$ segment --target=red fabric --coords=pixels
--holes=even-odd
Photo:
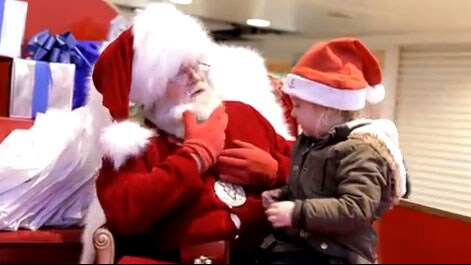
[[[0,264],[72,264],[77,262],[80,257],[82,228],[71,228],[57,229],[44,227],[40,230],[36,231],[23,230],[15,231],[4,231],[0,232]]]
[[[298,125],[296,119],[295,119],[291,116],[292,108],[293,110],[293,105],[290,96],[283,92],[282,89],[283,85],[283,81],[269,74],[269,78],[271,82],[271,86],[273,87],[274,92],[282,107],[284,112],[284,117],[289,127],[290,132],[292,136],[297,136],[298,134]]]
[[[278,163],[271,155],[271,154],[251,144],[237,140],[233,141],[234,147],[223,150],[218,158],[217,167],[221,179],[230,183],[243,185],[256,186],[271,186],[275,182],[278,169]]]
[[[0,116],[7,117],[9,117],[10,97],[10,88],[12,64],[12,58],[8,57],[0,56]]]
[[[351,38],[340,38],[327,42],[320,42],[313,45],[301,58],[293,68],[291,73],[322,84],[339,89],[354,90],[360,90],[370,86],[374,86],[381,83],[381,72],[379,63],[373,54],[366,48],[364,44],[357,39]]]
[[[159,261],[147,258],[138,257],[130,256],[125,256],[119,260],[117,264],[176,264],[172,262],[163,261]]]
[[[23,40],[25,45],[35,34],[47,28],[53,34],[60,34],[66,32],[71,32],[77,40],[91,40],[102,41],[107,39],[111,21],[118,15],[119,10],[111,1],[95,0],[72,1],[54,0],[26,0],[28,3],[26,26]]]
[[[0,117],[0,144],[13,130],[18,129],[29,129],[33,124],[33,120],[28,119],[10,118],[6,118]]]
[[[117,120],[127,119],[129,112],[129,94],[131,83],[131,79],[133,55],[133,37],[132,28],[130,28],[125,31],[114,41],[110,43],[102,53],[94,66],[93,77],[93,81],[96,88],[102,95],[110,95],[103,97],[103,105],[108,108],[113,118]]]
[[[385,214],[376,224],[379,240],[378,248],[379,256],[379,264],[469,264],[471,260],[471,252],[467,251],[471,248],[471,220],[467,217],[443,211],[412,203],[404,203]]]
[[[170,155],[168,148],[157,148],[157,142],[161,139],[154,139],[142,157],[137,157],[128,160],[126,164],[117,172],[111,163],[105,159],[96,183],[99,198],[107,216],[107,223],[110,229],[122,234],[130,234],[146,232],[160,216],[165,216],[173,207],[178,208],[192,201],[203,189],[203,183],[199,174],[196,162],[189,153],[180,150]],[[154,206],[157,201],[160,207]]]
[[[34,231],[29,230],[7,231],[0,231],[0,242],[5,243],[30,244],[43,244],[66,243],[79,243],[82,232],[82,228],[69,228],[65,229],[49,228],[45,227],[40,230]]]
[[[217,171],[211,168],[205,176],[200,176],[194,160],[176,146],[168,142],[167,137],[159,137],[152,140],[144,154],[138,158],[130,159],[118,172],[105,160],[97,181],[97,192],[108,221],[107,225],[116,234],[155,234],[150,245],[165,250],[172,250],[188,245],[220,240],[233,240],[238,233],[230,217],[231,212],[238,215],[242,222],[239,240],[241,246],[249,247],[258,245],[263,237],[268,233],[270,226],[265,217],[260,195],[262,191],[273,187],[257,187],[257,189],[246,189],[247,201],[244,205],[231,209],[216,197],[214,190],[214,184],[217,179]],[[277,160],[279,167],[276,181],[273,186],[280,186],[286,183],[289,170],[290,146],[284,139],[277,135],[269,123],[254,108],[239,102],[224,102],[229,118],[229,122],[226,132],[226,147],[230,147],[234,139],[243,140],[271,153]],[[170,214],[171,218],[165,219]],[[142,242],[136,239],[136,243]],[[158,221],[158,225],[153,226]]]
[[[284,110],[284,115],[287,122],[289,126],[290,131],[293,136],[297,136],[299,132],[298,131],[298,124],[296,119],[292,117],[291,113],[293,109],[293,104],[291,99],[290,96],[285,93],[281,92],[281,103]]]

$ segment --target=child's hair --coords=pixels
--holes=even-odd
[[[330,115],[324,115],[328,113],[324,112],[323,112],[320,117],[318,125],[319,127],[319,125],[325,128],[326,126],[330,126],[329,129],[334,125],[339,124],[346,123],[353,120],[357,119],[360,115],[360,111],[348,111],[335,109],[327,107],[323,107],[329,112],[335,115],[335,118]]]
[[[342,117],[344,122],[348,122],[356,119],[359,118],[360,114],[360,111],[349,111],[341,110],[340,112],[340,116]]]

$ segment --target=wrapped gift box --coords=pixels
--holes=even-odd
[[[18,59],[14,59],[12,66],[11,84],[10,93],[10,111],[9,116],[19,118],[35,118],[37,113],[44,113],[47,109],[54,108],[64,110],[71,110],[73,99],[75,70],[75,64],[52,63],[30,60]]]
[[[21,46],[25,30],[28,3],[24,1],[10,0],[0,0],[0,55],[8,56],[13,57],[21,57]]]
[[[88,93],[88,81],[90,78],[92,66],[98,58],[101,42],[95,41],[76,40],[71,32],[67,32],[62,34],[52,35],[49,30],[43,30],[32,37],[28,44],[27,50],[30,57],[35,61],[66,64],[75,64],[75,77],[73,85],[73,92],[72,109],[78,108],[84,105],[86,100],[86,96]],[[56,107],[54,105],[50,107]]]

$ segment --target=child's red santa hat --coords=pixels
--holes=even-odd
[[[213,42],[205,29],[198,20],[177,10],[174,5],[166,3],[152,3],[137,14],[131,27],[125,31],[107,46],[96,63],[93,74],[93,81],[96,88],[103,96],[103,105],[108,108],[114,120],[128,119],[130,102],[146,107],[152,105],[156,100],[164,95],[168,81],[177,74],[182,64],[186,63],[190,64],[202,59],[210,48]]]
[[[384,97],[385,93],[384,88],[381,84],[382,80],[380,67],[377,60],[371,52],[367,49],[363,43],[356,39],[352,38],[340,38],[327,42],[323,42],[313,45],[304,55],[293,68],[290,74],[287,75],[283,91],[290,95],[306,101],[335,109],[352,111],[364,109],[366,101],[374,104],[380,102]]]

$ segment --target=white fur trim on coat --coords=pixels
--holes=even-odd
[[[256,51],[248,48],[226,45],[218,45],[214,47],[210,60],[211,69],[210,72],[210,81],[218,95],[224,100],[239,101],[252,106],[266,118],[274,128],[277,133],[286,139],[291,140],[295,139],[290,132],[288,123],[286,121],[283,108],[276,96],[268,76],[269,74],[266,68],[264,58]]]
[[[132,73],[132,82],[130,92],[130,100],[140,105],[149,105],[164,94],[168,80],[174,77],[178,72],[182,64],[187,63],[195,63],[198,61],[204,61],[205,55],[212,44],[212,41],[208,33],[199,20],[180,11],[173,5],[167,3],[152,3],[134,17],[133,32],[133,45],[134,51]]]
[[[137,156],[143,152],[149,143],[149,139],[155,135],[154,131],[150,129],[142,127],[140,124],[130,121],[125,121],[116,123],[103,129],[100,140],[101,146],[105,157],[109,158],[113,161],[114,167],[117,171],[130,157]]]
[[[397,128],[395,124],[391,121],[387,119],[367,120],[369,119],[360,119],[348,123],[349,127],[353,128],[357,124],[366,123],[368,124],[357,128],[352,131],[352,133],[363,134],[368,134],[372,135],[382,142],[387,148],[394,161],[398,171],[400,179],[398,180],[400,185],[398,192],[401,197],[405,194],[407,189],[406,184],[407,173],[399,143],[399,136]]]

